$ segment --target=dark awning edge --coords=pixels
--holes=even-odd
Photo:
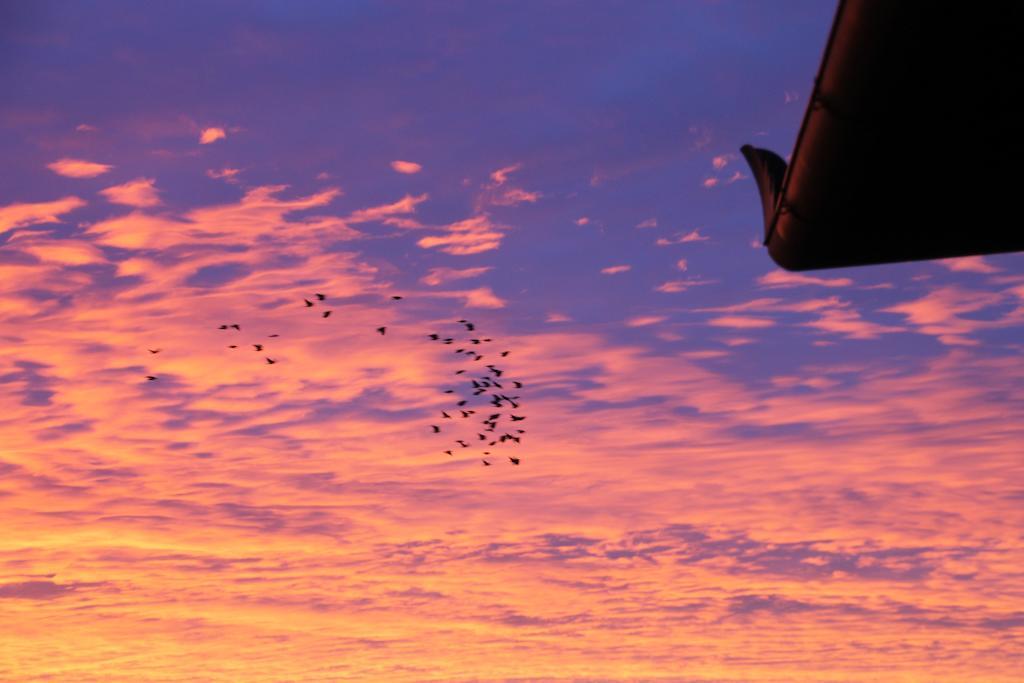
[[[1017,29],[1024,21],[1024,4],[979,0],[947,6],[868,0],[840,0],[789,163],[769,150],[746,145],[740,149],[751,169],[762,203],[766,247],[775,263],[788,270],[797,271],[1024,251],[1024,229],[1019,228],[1022,175],[1016,161],[1024,157],[1024,138],[1018,135],[1017,102],[1024,97],[1024,80],[1016,73]]]

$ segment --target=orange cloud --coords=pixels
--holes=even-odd
[[[209,127],[202,130],[199,139],[199,143],[203,145],[210,144],[219,140],[226,138],[226,133],[224,129],[219,127]]]
[[[110,187],[100,191],[111,203],[121,204],[141,208],[156,206],[161,203],[155,185],[155,179],[138,178],[123,184]]]
[[[632,269],[630,265],[618,265],[604,268],[600,271],[602,274],[611,275],[620,273],[627,272]]]
[[[680,258],[676,264],[676,268],[681,271],[686,271],[688,268],[688,261],[684,258]]]
[[[702,182],[702,186],[709,189],[714,187],[719,184],[719,180],[714,177],[706,177]]]
[[[70,158],[63,158],[46,165],[50,170],[59,175],[72,178],[90,178],[98,176],[107,172],[113,168],[113,166],[105,164]]]
[[[422,169],[422,165],[414,162],[397,160],[390,163],[392,169],[401,174],[412,174],[419,173]]]
[[[589,224],[590,220],[589,218],[584,216],[577,219],[575,222],[577,225],[582,226]]]
[[[16,203],[0,207],[0,235],[13,228],[24,227],[38,224],[55,223],[61,222],[60,217],[86,205],[86,201],[74,196],[69,196],[49,202],[27,203]]]

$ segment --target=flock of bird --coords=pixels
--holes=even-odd
[[[519,396],[511,396],[503,392],[523,388],[523,382],[504,377],[506,371],[492,363],[484,365],[473,365],[457,370],[454,374],[463,378],[467,395],[458,394],[454,409],[440,411],[442,420],[455,420],[459,414],[462,420],[473,419],[481,405],[474,407],[469,404],[487,404],[488,416],[481,421],[483,428],[474,428],[476,439],[469,437],[456,439],[452,442],[462,448],[471,448],[471,441],[489,449],[510,444],[519,445],[525,430],[511,425],[525,420],[527,416],[512,414],[512,410],[520,412]],[[494,339],[477,336],[466,336],[457,345],[469,348],[456,348],[453,353],[465,361],[477,363],[485,359],[484,355],[472,347],[487,348],[482,345],[493,343]],[[315,292],[312,299],[302,299],[304,308],[312,308],[326,301],[327,295]],[[456,345],[457,337],[445,337],[431,332],[426,339],[446,345]],[[457,322],[470,335],[476,332],[476,324],[461,318]],[[217,329],[224,331],[242,331],[239,323],[223,323]],[[431,425],[433,435],[453,431],[448,426]],[[494,465],[486,456],[492,456],[493,451],[485,450],[481,459],[483,466]],[[264,352],[265,343],[251,343],[255,353]],[[518,466],[522,460],[515,456],[508,456],[510,464]],[[272,365],[279,362],[268,355],[264,355],[265,363]],[[376,327],[377,333],[383,336],[387,334],[387,326]],[[333,311],[329,309],[320,312],[321,318],[329,318]],[[456,388],[445,388],[444,394],[457,394]],[[405,298],[399,295],[390,295],[391,301],[399,301]],[[157,375],[145,375],[147,381],[158,381]],[[511,351],[505,350],[496,355],[501,358],[507,357]],[[159,354],[162,349],[148,349],[150,354]],[[239,349],[240,344],[229,344],[228,349]],[[442,452],[453,457],[453,447]],[[281,335],[274,333],[267,338],[277,338]],[[503,425],[499,430],[499,423],[504,417]]]

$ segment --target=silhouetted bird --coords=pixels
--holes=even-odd
[[[513,465],[519,465],[520,463],[520,459],[518,458],[509,456],[509,460],[511,461]]]
[[[230,327],[236,330],[239,330],[240,332],[240,325],[238,324],[231,324]]]
[[[451,419],[451,417],[447,412],[443,411],[441,413],[442,417],[447,419]]]
[[[502,413],[496,413],[498,414],[493,414],[489,416],[488,421],[495,421],[500,418],[501,414]]]
[[[486,466],[491,466],[491,463],[486,460],[482,460],[483,465]]]
[[[444,390],[443,394],[444,393],[449,394],[454,393],[454,390],[448,389],[450,390]]]
[[[431,340],[439,340],[440,338],[438,334],[430,334],[428,335]]]
[[[479,440],[484,441],[488,440],[487,439],[487,437],[483,434],[482,433],[478,433]]]
[[[460,444],[461,446],[465,448],[469,447],[469,446],[465,441],[461,440],[456,440],[456,443]]]
[[[149,349],[148,350],[151,354],[155,354],[159,353],[162,349],[158,349]]]
[[[466,400],[462,400],[457,403],[457,406],[461,406],[459,407],[466,405],[468,401]]]
[[[315,297],[320,301],[324,301],[326,297],[326,295],[319,293],[315,293]]]
[[[444,345],[445,344],[451,344],[455,341],[454,340],[453,338],[447,338],[443,340]]]
[[[259,344],[253,344],[255,351],[260,351],[263,349],[263,345]]]
[[[503,357],[504,357],[508,356],[510,352],[508,351],[504,351],[499,354]]]
[[[526,417],[525,416],[521,416],[511,415],[510,417],[511,421],[521,421],[526,419]]]
[[[523,383],[519,381],[514,381],[513,384],[515,388],[521,388],[523,387]]]
[[[465,410],[463,410],[459,411],[462,413],[463,418],[467,418],[471,415],[472,415],[474,411],[470,410],[469,411]]]
[[[279,334],[272,334],[267,336],[269,336],[269,338],[276,338],[280,336]]]
[[[314,305],[313,302],[312,302],[307,299],[303,299],[304,303],[306,307],[311,307]]]
[[[376,329],[377,332],[382,335],[385,335],[386,331],[386,327],[380,327]]]
[[[461,369],[453,373],[457,375],[462,374],[466,372],[464,369]]]
[[[229,329],[229,326],[225,324],[221,325],[220,325],[218,329],[225,330]]]
[[[157,380],[157,377],[155,376],[147,375],[146,377],[147,381],[153,381]]]
[[[239,347],[236,345],[229,345],[228,348],[234,349]]]
[[[398,295],[395,295],[391,296],[392,301],[393,300],[402,300],[403,298],[403,297]]]
[[[438,433],[441,431],[439,426],[433,425],[432,424],[433,433]]]
[[[278,362],[268,357],[266,359],[267,364],[273,364]]]
[[[331,315],[332,311],[328,310],[329,311],[325,311],[322,313],[322,317],[325,318],[329,317]]]
[[[450,456],[454,455],[453,454],[451,450],[445,450],[444,452]]]

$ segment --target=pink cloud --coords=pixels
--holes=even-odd
[[[853,280],[849,278],[825,278],[812,276],[781,270],[775,270],[759,277],[757,281],[759,285],[769,288],[784,288],[808,285],[813,285],[827,287],[845,287],[853,285]]]
[[[819,314],[819,317],[815,320],[804,323],[805,326],[832,333],[840,334],[852,339],[873,339],[883,334],[905,332],[903,328],[879,324],[863,319],[857,311],[849,307],[823,309]]]
[[[648,316],[638,316],[626,320],[625,323],[628,327],[641,327],[648,326],[660,323],[668,318],[664,316],[654,315]]]
[[[419,173],[422,169],[422,165],[414,162],[397,160],[391,162],[392,169],[401,174],[412,174]]]
[[[468,255],[493,250],[499,248],[504,235],[485,213],[444,227],[448,234],[443,235],[422,237],[416,244],[425,249],[438,248],[443,252],[454,255]]]
[[[683,235],[677,235],[670,238],[660,238],[654,243],[659,246],[667,246],[677,244],[705,241],[710,237],[700,234],[700,227],[690,232]]]
[[[604,268],[600,271],[602,274],[611,275],[627,272],[632,269],[630,265],[618,265]]]
[[[725,168],[731,160],[735,158],[735,154],[722,154],[724,155],[719,155],[712,158],[712,165],[715,170],[721,170]]]
[[[494,193],[488,200],[490,204],[501,206],[513,206],[522,203],[535,203],[542,195],[538,192],[529,192],[519,188],[512,188],[510,187],[500,192]]]
[[[72,178],[92,178],[108,172],[113,166],[105,164],[70,158],[62,158],[47,165],[50,170],[59,175]]]
[[[737,170],[726,180],[726,184],[732,184],[740,180],[749,178],[750,177]]]
[[[545,321],[549,323],[560,323],[571,322],[572,318],[564,314],[555,312],[552,312],[547,314]]]
[[[477,277],[484,274],[492,269],[491,267],[479,267],[463,269],[456,269],[445,267],[436,267],[430,269],[427,275],[420,279],[422,283],[432,286],[437,286],[446,282]]]
[[[16,203],[0,207],[0,234],[10,229],[48,223],[59,223],[62,215],[86,205],[86,201],[74,196],[69,196],[49,202],[29,203]]]
[[[771,327],[776,324],[774,320],[749,316],[723,316],[710,319],[707,324],[717,327],[723,327],[741,329],[750,329]]]
[[[699,278],[687,278],[680,280],[668,281],[655,288],[655,291],[663,293],[678,293],[686,291],[693,287],[711,284],[715,281],[710,280],[706,280]]]
[[[714,187],[719,184],[719,180],[714,177],[707,177],[702,182],[702,186],[709,189]]]
[[[417,206],[429,198],[427,192],[419,195],[406,195],[401,199],[392,203],[358,210],[349,215],[345,220],[350,223],[379,222],[405,228],[413,228],[422,227],[417,221],[399,217],[415,213]]]
[[[964,257],[938,260],[939,264],[955,272],[970,272],[986,274],[994,274],[1002,270],[989,263],[981,256],[968,256]]]
[[[977,331],[1020,324],[1024,321],[1024,307],[1019,306],[995,319],[990,320],[962,317],[966,314],[977,313],[1003,304],[1011,292],[990,292],[964,289],[954,286],[944,286],[931,291],[921,298],[891,306],[882,310],[886,312],[902,314],[921,333],[937,337],[940,342],[947,345],[973,345],[978,342],[970,336]]]
[[[686,271],[688,268],[688,261],[684,258],[680,258],[676,264],[676,268],[681,271]]]
[[[138,178],[126,183],[101,190],[100,193],[113,203],[143,208],[159,205],[161,201],[155,188],[155,179]]]
[[[589,224],[590,220],[589,218],[584,216],[577,219],[575,222],[577,225],[582,226]]]
[[[494,184],[497,186],[503,185],[511,174],[517,171],[523,166],[520,162],[512,165],[501,168],[491,173],[490,177]]]
[[[505,307],[506,302],[495,294],[490,287],[480,287],[475,289],[469,290],[438,292],[431,292],[426,294],[426,296],[442,298],[448,298],[463,299],[465,307],[472,308],[476,308],[499,309]]]
[[[78,132],[93,132],[97,131],[97,127],[87,124],[83,123],[77,125],[75,129]]]
[[[641,229],[658,227],[658,223],[657,219],[652,217],[644,220],[637,224],[635,227]]]
[[[226,168],[228,167],[219,170],[209,169],[205,172],[207,176],[213,179],[222,179],[230,183],[238,182],[236,176],[240,173],[240,169],[234,168]]]
[[[219,127],[210,127],[202,130],[199,139],[199,143],[203,145],[210,144],[218,140],[225,139],[226,137],[226,133],[224,129]]]

